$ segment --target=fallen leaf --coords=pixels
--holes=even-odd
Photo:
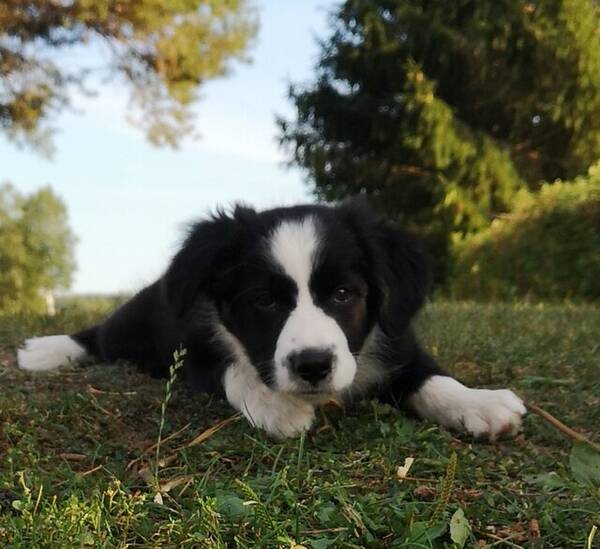
[[[436,490],[430,486],[422,485],[414,488],[413,494],[417,497],[424,499],[433,499],[436,495]]]
[[[471,528],[462,508],[459,507],[453,515],[450,522],[450,533],[452,541],[461,548],[463,548],[471,532]]]
[[[400,479],[404,479],[407,475],[414,462],[415,461],[413,457],[408,457],[404,459],[404,464],[403,466],[399,466],[397,470],[397,477]]]
[[[571,470],[575,479],[582,484],[587,484],[593,486],[600,486],[600,455],[592,448],[587,444],[580,442],[576,442],[573,446],[569,459]]]
[[[193,479],[195,477],[192,475],[183,475],[185,476],[176,477],[160,483],[159,488],[160,492],[163,494],[167,493],[174,488],[186,482]]]
[[[539,523],[536,519],[532,519],[529,523],[529,538],[532,539],[537,539],[541,538],[541,534],[540,530]]]

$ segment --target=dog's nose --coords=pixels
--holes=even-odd
[[[327,349],[310,348],[291,354],[288,358],[291,371],[302,379],[315,386],[329,374],[332,368],[333,358],[333,352]]]

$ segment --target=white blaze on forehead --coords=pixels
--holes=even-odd
[[[356,370],[356,362],[349,349],[346,337],[337,322],[314,303],[309,285],[314,266],[319,253],[319,242],[318,229],[314,218],[309,216],[301,220],[284,222],[275,229],[270,240],[271,255],[287,275],[296,283],[297,289],[296,307],[290,314],[278,338],[275,354],[275,378],[278,388],[293,392],[297,387],[287,367],[287,360],[290,354],[310,348],[323,348],[330,349],[334,356],[333,373],[331,377],[331,389],[338,392],[352,384]]]
[[[299,221],[291,222],[285,222],[278,226],[272,235],[270,241],[271,254],[283,269],[298,285],[299,291],[303,289],[308,290],[308,285],[318,247],[318,239],[315,223],[313,217],[307,217]]]

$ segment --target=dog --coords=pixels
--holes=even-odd
[[[370,397],[411,411],[418,416],[479,438],[496,439],[500,434],[516,435],[526,410],[522,401],[511,391],[468,388],[441,369],[419,345],[411,328],[411,321],[424,302],[429,284],[427,262],[414,237],[375,214],[363,203],[354,201],[333,205],[302,205],[261,211],[240,204],[229,212],[221,211],[193,225],[164,275],[125,303],[103,322],[73,334],[29,338],[18,352],[18,366],[27,371],[51,370],[68,362],[93,357],[104,362],[128,360],[154,376],[167,376],[177,348],[186,348],[182,370],[189,385],[201,391],[220,394],[253,425],[277,437],[293,437],[311,428],[315,418],[315,407],[334,399],[347,402]]]

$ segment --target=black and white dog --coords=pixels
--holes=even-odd
[[[183,371],[191,385],[203,391],[220,393],[255,426],[277,436],[294,436],[310,428],[315,416],[315,406],[334,398],[348,401],[368,397],[409,408],[419,416],[478,437],[494,439],[502,433],[516,434],[526,407],[510,390],[484,390],[468,388],[442,371],[417,343],[409,323],[424,301],[428,277],[424,258],[409,235],[374,215],[364,205],[352,202],[334,206],[309,205],[274,209],[261,212],[240,205],[230,214],[221,212],[194,225],[163,277],[137,294],[101,324],[71,335],[57,335],[29,339],[18,353],[19,367],[32,371],[48,370],[90,355],[107,362],[125,358],[155,376],[166,375],[175,349],[182,347],[187,350]]]

